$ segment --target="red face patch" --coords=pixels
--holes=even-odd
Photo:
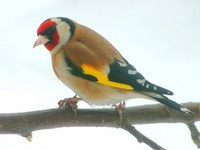
[[[45,44],[45,47],[50,51],[54,49],[59,42],[59,38],[60,40],[59,35],[57,31],[53,34],[52,41],[49,42]]]
[[[56,24],[57,26],[56,22],[55,22],[51,20],[46,20],[46,21],[42,23],[39,27],[37,31],[37,35],[39,36],[40,34],[45,36],[49,39],[49,43],[48,41],[44,46],[50,51],[54,49],[59,42],[59,38],[60,40],[58,32],[56,28]]]
[[[55,22],[51,20],[47,20],[41,24],[37,30],[37,35],[38,35],[42,33],[46,30],[51,26],[56,26],[56,22]]]

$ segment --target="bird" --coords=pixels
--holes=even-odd
[[[167,95],[173,95],[173,92],[167,89],[152,83],[147,80],[141,73],[137,71],[135,67],[129,63],[115,47],[104,37],[95,31],[71,19],[63,17],[54,17],[46,20],[40,24],[37,30],[37,35],[38,37],[33,47],[44,45],[51,55],[53,69],[57,77],[69,88],[76,94],[74,97],[70,98],[70,101],[77,101],[82,100],[93,106],[97,105],[102,106],[119,104],[118,107],[118,113],[120,113],[124,101],[137,98],[141,98],[155,100],[177,111],[189,114],[193,112],[165,96]],[[59,103],[62,104],[66,104],[64,100]]]

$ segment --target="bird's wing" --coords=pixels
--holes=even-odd
[[[165,94],[170,95],[174,94],[172,92],[168,90],[153,84],[148,81],[130,64],[123,58],[121,56],[121,60],[118,59],[113,57],[112,58],[108,58],[106,54],[103,58],[101,54],[98,58],[98,55],[94,53],[89,52],[89,50],[82,44],[77,44],[77,42],[75,47],[73,43],[70,48],[70,51],[67,51],[68,48],[66,48],[65,53],[65,61],[69,68],[70,66],[71,68],[71,73],[76,76],[83,78],[90,81],[109,86],[127,90],[134,90],[143,92],[151,92],[161,94]],[[70,43],[67,45],[70,46]],[[77,53],[79,54],[77,57]]]
[[[135,90],[140,91],[157,93],[160,94],[173,95],[173,92],[170,91],[166,89],[151,83],[147,80],[145,79],[143,75],[136,70],[135,67],[130,64],[124,59],[126,62],[126,64],[119,61],[120,60],[115,59],[114,63],[109,66],[110,67],[110,71],[108,75],[108,78],[110,81],[122,83],[129,85]]]

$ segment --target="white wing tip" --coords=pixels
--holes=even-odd
[[[181,107],[180,110],[181,112],[189,114],[193,114],[195,112],[193,112],[188,109],[184,107]]]

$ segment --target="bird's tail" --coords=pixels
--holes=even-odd
[[[176,110],[180,112],[189,114],[193,114],[193,112],[177,103],[174,101],[168,98],[163,95],[152,93],[148,93],[144,94],[147,95],[152,98],[163,104]]]

